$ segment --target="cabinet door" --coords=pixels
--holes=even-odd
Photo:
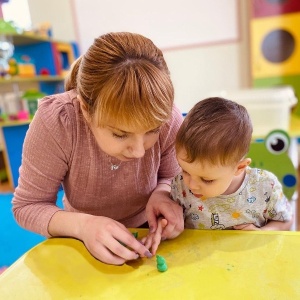
[[[10,167],[8,171],[10,176],[8,176],[11,181],[11,185],[15,188],[18,184],[19,170],[20,165],[21,167],[22,156],[22,152],[23,144],[27,130],[28,130],[29,124],[20,124],[22,125],[3,126],[2,129],[5,149],[4,149],[8,165]]]

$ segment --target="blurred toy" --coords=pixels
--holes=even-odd
[[[7,37],[7,35],[15,34],[19,33],[18,32],[12,22],[8,22],[3,20],[4,19],[0,19],[0,76],[4,77],[5,75],[6,77],[9,68],[8,63],[8,61],[12,56],[14,52],[14,46],[12,42]]]
[[[50,71],[46,68],[42,68],[40,71],[40,74],[43,75],[50,75]]]
[[[3,76],[7,75],[8,69],[9,69],[8,62],[8,61],[12,56],[14,52],[14,46],[11,42],[7,40],[5,36],[1,36],[0,39],[0,75]],[[0,31],[1,33],[1,29]]]
[[[14,57],[17,63],[18,67],[18,75],[21,77],[33,77],[36,75],[36,71],[34,63],[32,59],[27,55],[22,55],[20,56],[16,56]]]
[[[48,22],[44,22],[40,24],[39,25],[39,26],[37,30],[37,33],[42,36],[50,38],[51,36],[52,38],[52,28],[50,23]]]
[[[0,19],[0,34],[6,35],[11,34],[15,34],[19,33],[19,31],[16,27],[14,23],[10,21],[6,21],[2,19]]]
[[[22,97],[23,110],[28,111],[31,119],[33,117],[37,109],[38,104],[38,100],[47,95],[43,93],[36,90],[29,90],[25,92]]]
[[[7,121],[8,117],[7,114],[3,113],[1,113],[0,116],[0,122],[4,122]]]
[[[288,151],[290,144],[290,137],[285,131],[281,130],[272,130],[267,136],[264,140],[264,142],[255,142],[251,143],[250,150],[248,154],[252,160],[251,167],[264,169],[269,171],[276,175],[282,185],[285,196],[290,200],[295,192],[297,180],[296,179],[296,171],[295,167],[293,163],[288,155]]]
[[[8,115],[8,120],[11,121],[17,121],[18,119],[18,115],[16,114],[12,114]]]
[[[29,112],[25,110],[20,110],[22,111],[19,111],[17,115],[19,120],[29,120]]]
[[[9,75],[14,76],[18,74],[19,72],[18,65],[16,59],[12,58],[10,58],[8,62],[8,71],[7,71]]]

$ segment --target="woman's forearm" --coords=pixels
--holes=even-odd
[[[51,236],[56,236],[73,237],[79,239],[81,239],[81,235],[80,230],[83,226],[83,223],[87,221],[89,217],[89,215],[81,213],[61,211],[59,211],[54,214],[49,223],[48,227],[48,231]]]

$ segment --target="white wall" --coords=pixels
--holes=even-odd
[[[195,103],[209,95],[210,93],[221,90],[235,90],[251,86],[249,34],[249,8],[246,1],[241,1],[239,9],[239,26],[240,36],[237,41],[204,45],[200,45],[197,47],[184,48],[180,50],[168,50],[164,51],[164,55],[169,67],[175,88],[175,101],[182,112],[188,112]]]
[[[169,67],[174,84],[175,90],[175,101],[183,113],[186,112],[199,100],[207,96],[209,93],[220,90],[232,90],[251,86],[250,67],[249,40],[249,0],[238,1],[236,9],[238,16],[238,20],[234,23],[237,27],[238,37],[235,39],[228,40],[228,31],[224,31],[224,38],[214,35],[215,42],[205,42],[206,37],[202,36],[203,43],[191,45],[186,44],[182,47],[168,48],[163,48],[164,55]],[[86,1],[82,0],[54,0],[50,1],[42,0],[28,0],[33,23],[34,25],[48,20],[53,26],[53,36],[55,39],[72,41],[73,40],[78,40],[80,48],[86,48],[86,40],[81,41],[83,32],[81,26],[83,24],[86,31],[90,28],[95,36],[102,34],[105,27],[97,26],[88,18],[78,20],[78,11],[79,3],[83,8]],[[214,31],[219,25],[220,31],[226,24],[225,15],[224,18],[211,18],[211,22],[214,23]],[[108,1],[101,1],[101,7],[103,12],[108,12],[105,2],[111,9],[111,3]],[[199,18],[201,20],[201,13],[207,14],[207,5],[205,9],[198,8]],[[103,25],[108,26],[108,21],[113,20],[108,13]],[[145,16],[138,17],[147,21],[148,11],[145,10]],[[94,1],[99,7],[99,0],[89,0],[89,4]],[[170,1],[169,5],[174,9],[173,0],[163,0]],[[178,19],[179,27],[184,25],[180,19]],[[216,15],[212,6],[211,16]],[[236,2],[230,1],[231,5]],[[228,0],[217,0],[223,2]],[[176,15],[180,14],[179,10]],[[91,12],[95,15],[95,11]]]
[[[32,26],[35,27],[44,22],[48,22],[52,25],[52,29],[53,37],[57,40],[72,42],[78,40],[76,33],[76,26],[74,18],[73,8],[72,4],[72,0],[53,0],[49,1],[45,0],[27,0],[31,16]]]
[[[204,98],[211,92],[226,89],[237,89],[242,85],[241,76],[237,62],[240,54],[238,44],[223,44],[221,45],[193,48],[177,51],[166,51],[164,55],[170,70],[175,89],[175,103],[178,105],[182,112],[187,112],[195,103]]]
[[[238,0],[216,0],[212,1],[202,0],[150,0],[133,0],[119,1],[103,0],[99,1],[95,0],[73,0],[74,9],[76,21],[78,25],[78,34],[82,48],[82,51],[86,51],[95,38],[105,33],[123,31],[136,32],[148,37],[161,49],[175,48],[206,43],[213,43],[222,41],[235,40],[238,38],[238,27],[237,22]]]

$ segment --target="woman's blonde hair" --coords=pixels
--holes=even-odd
[[[96,39],[84,55],[80,57],[75,61],[65,82],[65,90],[76,89],[78,94],[84,102],[90,117],[95,121],[98,126],[103,126],[108,122],[118,125],[138,126],[139,128],[148,129],[157,127],[168,120],[171,114],[174,100],[174,89],[170,77],[169,71],[163,56],[162,51],[155,46],[151,40],[141,35],[127,32],[116,32],[103,35]]]
[[[217,97],[212,97],[200,101],[193,107],[184,120],[177,134],[175,145],[177,153],[181,150],[186,151],[186,161],[190,163],[195,161],[200,162],[207,162],[213,165],[232,165],[238,162],[248,153],[251,141],[253,128],[250,117],[245,107],[233,101]]]

